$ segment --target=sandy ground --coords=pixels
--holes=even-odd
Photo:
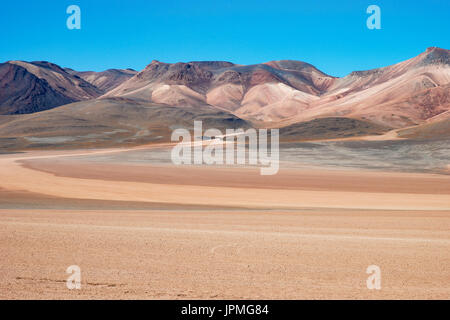
[[[258,170],[245,168],[175,167],[168,165],[128,165],[124,163],[91,163],[67,157],[68,152],[34,152],[25,154],[0,155],[0,298],[76,299],[80,298],[199,299],[239,298],[252,299],[345,299],[450,298],[450,176],[429,174],[383,173],[330,170],[281,170],[278,176],[261,177]],[[82,272],[82,290],[69,290],[66,286],[66,268],[71,265],[79,265]],[[368,290],[366,286],[366,267],[378,264],[382,273],[382,290]],[[116,153],[124,150],[103,150],[96,153]],[[77,156],[92,152],[73,152]]]

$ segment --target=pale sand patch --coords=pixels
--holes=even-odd
[[[449,177],[429,174],[379,174],[385,179],[386,191],[382,189],[383,179],[376,179],[376,173],[359,173],[321,170],[307,173],[301,171],[288,183],[289,189],[282,190],[283,179],[274,182],[274,187],[260,185],[268,182],[250,178],[252,172],[242,168],[241,186],[235,180],[224,177],[220,170],[192,170],[193,174],[181,177],[177,185],[176,175],[167,177],[169,167],[147,166],[156,173],[137,182],[123,179],[131,169],[125,165],[108,167],[121,172],[107,180],[108,170],[95,177],[79,177],[87,164],[71,162],[69,167],[59,166],[58,177],[52,173],[25,168],[15,161],[27,159],[41,159],[35,165],[60,161],[69,153],[50,152],[21,155],[4,155],[0,157],[0,199],[23,190],[22,197],[29,191],[49,196],[43,202],[52,201],[53,197],[64,197],[73,210],[24,208],[19,210],[0,209],[0,298],[9,299],[25,298],[70,299],[86,298],[187,299],[399,299],[450,299],[450,214],[448,193],[432,194],[429,189],[434,185],[444,191]],[[66,268],[74,264],[82,267],[82,291],[71,291],[66,288]],[[366,288],[366,268],[373,264],[380,266],[382,273],[382,291],[371,291]],[[219,208],[186,210],[183,206],[190,203],[214,205]],[[360,191],[349,184],[360,175],[367,178],[367,184],[360,182]],[[76,155],[124,151],[120,149],[90,152],[70,152]],[[128,201],[130,209],[114,204],[112,200]],[[218,177],[226,186],[208,185]],[[251,207],[252,211],[224,207]],[[140,203],[159,204],[147,208]],[[160,208],[161,203],[178,205]],[[306,181],[296,182],[304,174]],[[322,178],[318,184],[314,180],[314,176]],[[79,203],[73,199],[91,199]],[[284,206],[290,210],[274,209]]]
[[[169,203],[257,208],[303,208],[307,207],[330,208],[375,209],[414,210],[450,210],[450,194],[434,194],[366,192],[330,190],[325,191],[307,190],[301,189],[297,190],[263,189],[251,187],[231,187],[192,185],[187,188],[186,185],[157,183],[148,183],[129,181],[121,181],[107,182],[96,179],[82,179],[60,176],[25,168],[16,162],[19,160],[48,158],[53,159],[68,156],[64,153],[34,156],[5,156],[0,159],[0,187],[9,190],[25,190],[30,192],[66,198]],[[81,155],[120,152],[125,150],[108,150],[92,151],[84,153],[71,153]],[[330,179],[330,185],[334,184],[332,179],[339,179],[339,175]]]

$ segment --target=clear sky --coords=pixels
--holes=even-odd
[[[0,61],[15,60],[45,60],[81,71],[88,70],[99,71],[110,68],[131,68],[141,70],[154,59],[166,62],[205,60],[224,60],[242,64],[251,64],[283,59],[294,59],[311,63],[326,73],[336,76],[343,76],[354,70],[364,70],[389,65],[417,55],[432,45],[450,50],[450,0],[351,0],[184,0],[69,0],[43,0],[23,1],[2,0],[0,6]],[[367,15],[366,10],[370,4],[377,4],[381,10],[381,30],[369,30],[366,26]],[[70,30],[66,27],[67,7],[74,4],[81,8],[81,30]]]

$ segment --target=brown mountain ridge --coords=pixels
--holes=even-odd
[[[450,136],[450,65],[449,50],[431,47],[418,56],[390,66],[366,71],[355,71],[342,78],[329,76],[308,63],[290,60],[273,61],[252,65],[239,65],[224,61],[197,61],[185,63],[165,63],[154,60],[142,71],[113,69],[102,72],[80,72],[47,62],[33,62],[11,61],[0,64],[0,115],[34,113],[29,116],[0,116],[0,138],[7,142],[19,139],[24,146],[34,141],[43,141],[47,138],[63,136],[71,141],[94,142],[102,135],[106,145],[115,145],[121,141],[134,144],[156,141],[169,141],[171,130],[176,126],[199,117],[211,125],[218,124],[221,128],[238,125],[271,128],[283,128],[280,132],[285,140],[348,138],[353,136],[378,135],[394,130],[397,137],[425,139]],[[77,139],[69,139],[73,132]]]

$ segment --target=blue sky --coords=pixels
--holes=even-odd
[[[0,61],[15,60],[45,60],[76,69],[101,71],[110,68],[132,68],[141,70],[154,59],[167,62],[202,60],[224,60],[242,64],[251,64],[273,60],[290,59],[305,61],[334,76],[343,76],[354,70],[364,70],[389,65],[417,55],[431,45],[450,49],[450,0],[444,0],[373,0],[367,1],[295,0],[208,0],[157,0],[47,0],[19,1],[3,0],[0,9]],[[81,7],[82,30],[68,30],[66,26],[66,8],[73,3]],[[381,30],[370,30],[365,26],[368,15],[365,8],[376,3],[381,9]]]

